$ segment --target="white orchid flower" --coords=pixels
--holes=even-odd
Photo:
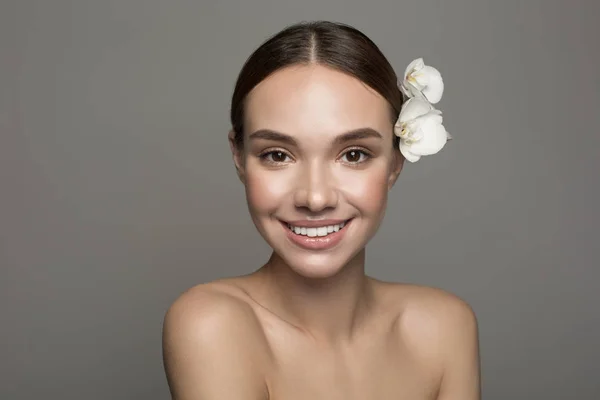
[[[407,100],[403,106],[394,128],[394,132],[400,139],[400,151],[409,162],[416,162],[423,156],[432,155],[440,151],[451,137],[442,124],[443,120],[441,111],[436,110],[427,100],[415,97]]]
[[[423,58],[419,58],[412,61],[406,68],[401,88],[405,95],[410,98],[424,96],[430,103],[435,104],[441,100],[444,89],[444,84],[440,72],[435,68],[424,64]]]

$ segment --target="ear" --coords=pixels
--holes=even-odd
[[[403,167],[405,159],[398,148],[394,148],[393,155],[392,166],[390,170],[390,174],[388,178],[388,190],[391,190],[399,176]]]
[[[245,177],[244,164],[243,149],[236,143],[235,138],[235,132],[232,128],[228,134],[228,138],[229,144],[237,174],[241,182],[245,184]]]

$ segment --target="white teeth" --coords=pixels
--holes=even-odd
[[[345,222],[338,224],[319,227],[313,227],[309,228],[305,227],[295,227],[288,224],[288,228],[294,232],[295,234],[302,235],[310,237],[315,237],[317,236],[322,237],[334,232],[337,232],[345,226]]]

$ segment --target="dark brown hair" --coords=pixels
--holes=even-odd
[[[232,98],[230,117],[233,131],[235,132],[235,141],[238,146],[243,145],[244,125],[244,105],[246,97],[253,88],[270,75],[280,69],[293,65],[321,64],[340,71],[358,79],[376,91],[387,100],[391,107],[391,117],[394,123],[399,115],[404,98],[398,87],[396,74],[389,62],[377,46],[364,34],[358,30],[345,24],[327,21],[301,22],[288,27],[268,39],[248,58],[238,77]]]

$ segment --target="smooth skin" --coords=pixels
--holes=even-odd
[[[380,281],[365,275],[365,246],[376,232],[384,216],[389,191],[394,185],[403,166],[403,158],[393,144],[393,123],[387,101],[357,79],[321,65],[293,66],[276,72],[254,88],[247,98],[244,146],[238,149],[229,135],[236,171],[245,188],[251,217],[261,235],[274,250],[267,264],[248,275],[205,283],[188,290],[173,303],[165,317],[163,335],[164,364],[173,400],[213,400],[398,399],[479,400],[481,396],[477,322],[471,307],[461,299],[440,289]],[[285,220],[350,219],[345,235],[339,244],[327,250],[307,250],[287,239]]]

